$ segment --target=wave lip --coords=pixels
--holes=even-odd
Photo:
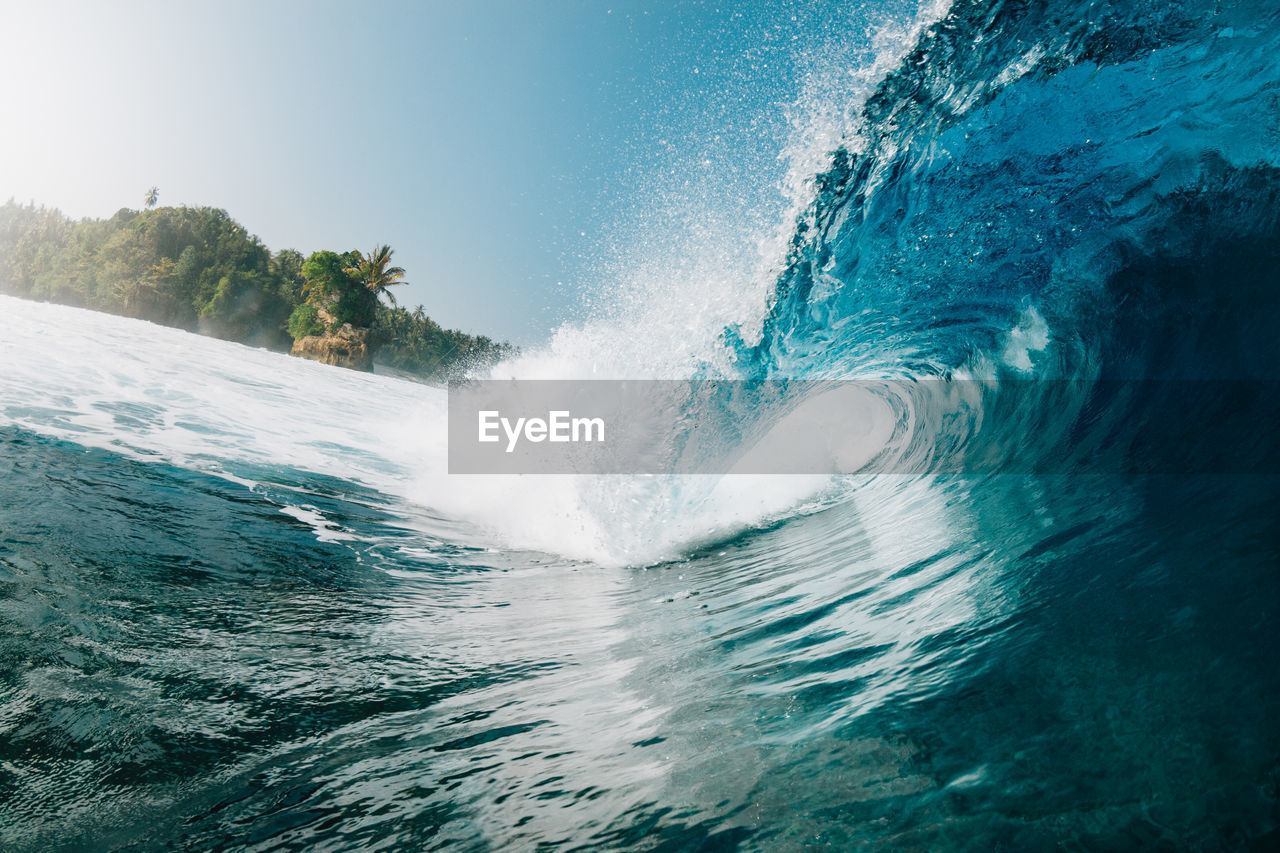
[[[866,102],[858,134],[833,152],[829,167],[815,177],[813,201],[798,215],[763,333],[728,335],[745,375],[818,378],[876,375],[926,376],[966,370],[989,375],[993,364],[1037,376],[1085,379],[1107,375],[1123,352],[1128,378],[1207,375],[1185,363],[1161,363],[1153,336],[1196,317],[1213,297],[1229,297],[1211,310],[1249,308],[1231,303],[1230,292],[1246,287],[1274,306],[1274,278],[1265,262],[1276,255],[1280,140],[1262,129],[1280,124],[1280,106],[1270,94],[1280,85],[1280,73],[1271,59],[1280,47],[1280,12],[1265,3],[1230,3],[1206,10],[1202,4],[1052,3],[1013,4],[964,0],[922,35],[915,49]],[[1008,330],[1030,311],[1042,317],[1050,333],[1039,355],[1002,364]],[[1140,293],[1123,291],[1132,270],[1153,270],[1163,263],[1202,267],[1215,276],[1193,294],[1172,274]],[[1206,374],[1234,378],[1257,375],[1244,360]],[[1145,311],[1147,329],[1114,325],[1118,314]],[[1226,329],[1213,329],[1221,346],[1200,355],[1218,361],[1229,346]],[[1238,282],[1217,258],[1232,253],[1246,280]],[[1240,323],[1256,325],[1256,316],[1241,312]],[[1121,332],[1147,339],[1117,340]]]

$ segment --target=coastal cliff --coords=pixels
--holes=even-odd
[[[308,335],[295,339],[290,354],[327,364],[363,371],[372,371],[373,349],[370,343],[371,330],[367,328],[355,328],[348,322],[330,331],[317,335]]]

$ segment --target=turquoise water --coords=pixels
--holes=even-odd
[[[693,375],[987,379],[986,394],[949,413],[918,404],[911,450],[927,455],[960,445],[1071,466],[1077,449],[1103,447],[1114,463],[1056,475],[887,475],[834,478],[458,478],[445,473],[444,390],[340,370],[120,318],[0,297],[7,324],[0,359],[0,848],[49,849],[1269,850],[1280,844],[1280,672],[1273,654],[1280,621],[1280,486],[1272,421],[1215,393],[1220,380],[1275,380],[1280,156],[1276,12],[1262,4],[999,4],[960,2],[882,84],[830,167],[811,179],[762,300],[758,281],[746,281],[726,314],[723,283],[709,287],[703,314],[638,298],[636,313],[562,330],[548,347],[498,368],[496,375]],[[1167,461],[1191,446],[1209,462],[1143,475],[1146,453]],[[1025,413],[1015,434],[974,429],[1004,405]],[[1094,379],[1175,379],[1104,395]],[[1002,390],[1051,377],[1045,396]]]
[[[1176,846],[1230,849],[1274,830],[1278,774],[1272,641],[1277,601],[1274,538],[1243,523],[1276,509],[1275,482],[1241,478],[1170,482],[1098,477],[920,485],[898,505],[839,506],[722,543],[677,563],[613,570],[540,554],[460,548],[429,536],[434,519],[347,484],[315,476],[247,488],[218,477],[9,429],[4,432],[3,563],[3,833],[8,849],[79,848],[394,846],[473,849],[630,847],[783,849],[861,844],[925,849]],[[336,533],[329,542],[281,506],[302,498]],[[1195,530],[1185,528],[1185,504],[1202,507]]]
[[[1256,520],[1276,517],[1275,478],[1008,477],[899,486],[731,539],[671,564],[613,569],[538,553],[450,545],[446,521],[348,482],[278,467],[251,487],[187,468],[90,448],[11,427],[4,430],[0,557],[3,598],[3,835],[7,849],[300,848],[314,847],[775,849],[877,847],[916,849],[1194,847],[1225,850],[1274,832],[1280,768],[1275,718],[1276,538]]]

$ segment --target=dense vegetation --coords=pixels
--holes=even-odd
[[[509,344],[493,342],[484,336],[474,336],[455,330],[444,329],[426,315],[421,305],[412,311],[378,304],[375,327],[380,344],[376,360],[381,364],[419,376],[435,378],[448,378],[459,375],[471,367],[485,365],[509,354],[513,351]]]
[[[107,220],[72,220],[53,210],[9,202],[0,208],[0,292],[135,317],[252,345],[287,351],[294,338],[321,333],[344,323],[373,329],[378,362],[429,379],[446,378],[479,361],[493,361],[510,349],[485,337],[440,328],[418,307],[414,312],[395,306],[388,287],[403,282],[404,270],[390,266],[391,249],[383,246],[370,253],[318,251],[306,258],[294,250],[271,251],[220,208],[155,207],[154,190],[147,195],[148,210],[123,209]],[[379,295],[386,295],[393,305],[381,304]]]

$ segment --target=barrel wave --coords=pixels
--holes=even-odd
[[[726,333],[747,376],[966,378],[1013,380],[1028,425],[1046,411],[1089,409],[1100,422],[1082,429],[1105,430],[1109,421],[1148,431],[1140,452],[1157,454],[1163,431],[1171,442],[1275,411],[1265,404],[1253,412],[1210,381],[1257,381],[1259,396],[1269,396],[1275,375],[1275,272],[1280,239],[1276,125],[1275,14],[1263,4],[1228,4],[1211,12],[1190,4],[957,3],[868,101],[857,132],[813,181],[813,199],[799,218],[763,329]],[[926,415],[921,442],[967,442],[939,413],[938,384],[910,404]],[[1238,430],[1235,464],[1274,470],[1273,449],[1262,430]],[[1022,437],[1042,456],[1068,452],[1049,430]],[[1133,381],[1123,401],[1089,397],[1097,382]],[[1074,422],[1070,444],[1088,440]],[[995,406],[991,387],[976,408]],[[1136,436],[1109,434],[1108,439],[1122,445]]]
[[[356,374],[130,320],[0,297],[8,323],[0,355],[0,846],[6,849],[909,850],[1274,849],[1280,842],[1280,675],[1273,654],[1280,623],[1280,469],[1275,438],[1280,322],[1280,12],[1272,3],[961,1],[929,12],[867,95],[858,94],[839,144],[806,181],[759,276],[682,296],[703,310],[648,303],[560,330],[548,347],[497,367],[494,376],[665,375],[880,381],[897,420],[901,466],[837,477],[456,478],[444,469],[444,391],[387,377]],[[672,342],[647,363],[632,339]]]

